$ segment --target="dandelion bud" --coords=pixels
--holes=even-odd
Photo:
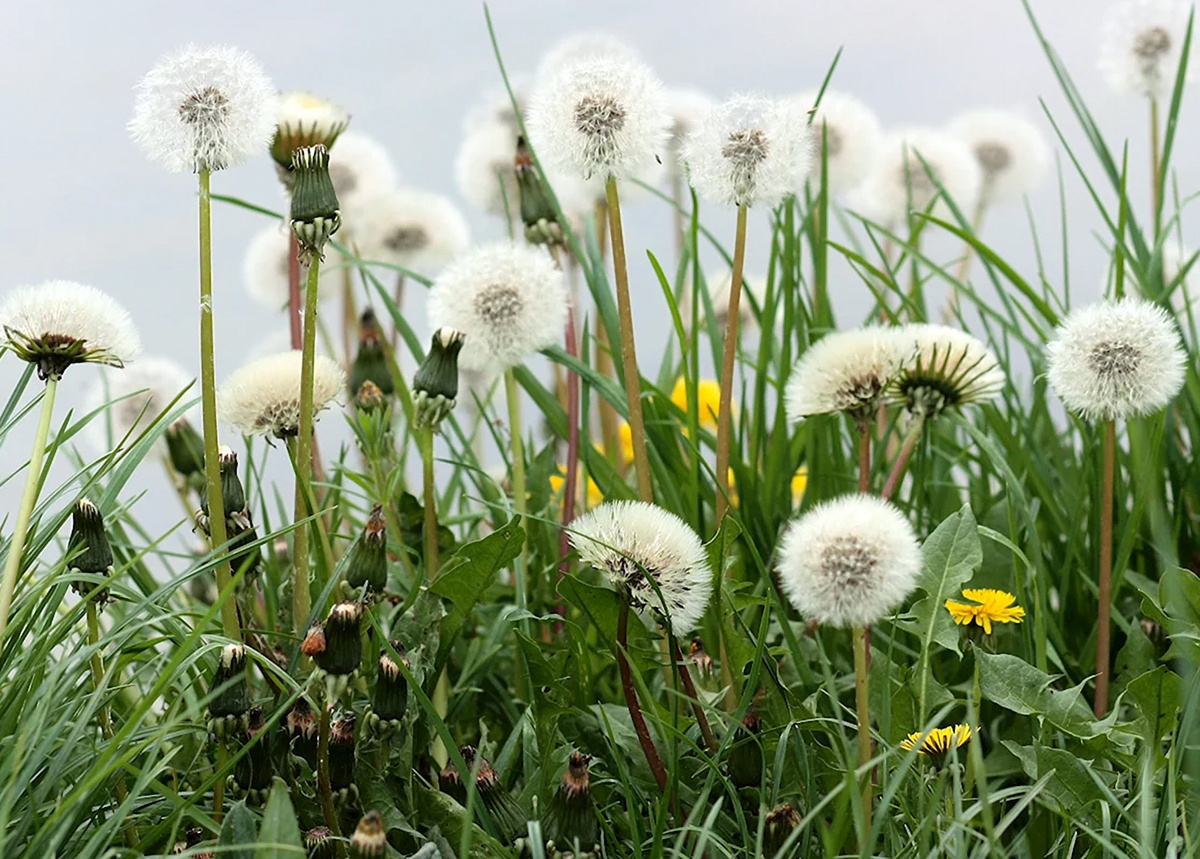
[[[386,532],[386,522],[381,505],[375,504],[363,531],[351,547],[345,575],[345,582],[353,588],[367,586],[369,592],[381,593],[386,585],[387,571]]]
[[[526,240],[532,244],[563,245],[565,238],[553,205],[542,186],[540,177],[535,167],[524,138],[518,136],[514,168],[520,199],[520,209]]]
[[[555,851],[570,852],[592,851],[598,843],[598,827],[591,793],[589,767],[593,756],[574,751],[569,758],[568,767],[550,803],[543,821],[543,833],[548,843],[553,844]]]
[[[183,854],[202,843],[206,837],[205,830],[199,827],[193,827],[186,830],[184,840],[178,842],[173,846],[172,854]]]
[[[311,770],[316,771],[318,762],[318,724],[316,716],[307,698],[301,695],[296,701],[286,718],[285,727],[291,753],[304,760]]]
[[[713,676],[715,664],[713,658],[707,652],[701,638],[697,636],[692,639],[689,650],[688,660],[697,671],[703,680]]]
[[[300,148],[293,153],[292,166],[295,179],[291,200],[290,215],[291,227],[300,245],[302,259],[317,260],[322,259],[325,243],[338,229],[341,222],[339,203],[329,173],[329,150],[323,145]]]
[[[68,569],[73,572],[102,575],[107,577],[112,574],[114,557],[111,547],[105,533],[102,515],[96,506],[85,497],[77,501],[72,512],[72,527],[68,545],[68,554],[72,556]],[[82,596],[92,592],[96,586],[86,582],[74,582],[71,587]],[[107,601],[108,589],[104,587],[97,590],[93,598],[101,605]]]
[[[466,802],[466,790],[455,764],[451,759],[438,774],[439,787],[440,791],[448,795],[461,804]],[[475,756],[475,749],[471,746],[461,746],[460,752],[469,768]]]
[[[388,404],[384,393],[375,383],[368,379],[360,386],[354,399],[354,406],[357,411],[367,414],[371,414],[385,410]]]
[[[482,802],[491,814],[502,837],[510,843],[525,831],[528,818],[502,783],[498,773],[486,759],[477,755],[474,747],[464,747],[462,751],[464,760],[468,767],[476,771],[475,780],[476,790]]]
[[[351,859],[376,859],[385,855],[387,844],[386,834],[382,818],[377,811],[369,811],[359,822],[350,840],[350,853]]]
[[[204,444],[203,439],[187,418],[181,417],[168,426],[165,432],[166,445],[171,466],[187,485],[200,492],[206,484],[204,460]]]
[[[458,357],[466,338],[462,332],[446,327],[441,327],[432,336],[431,347],[413,380],[414,422],[418,427],[427,427],[436,431],[455,406],[459,384]]]
[[[218,666],[209,688],[211,698],[208,707],[211,718],[209,722],[209,732],[222,741],[245,727],[245,717],[250,707],[250,697],[245,675],[246,660],[244,647],[240,644],[229,644],[224,647],[220,655]]]
[[[327,827],[322,825],[308,830],[304,833],[303,838],[307,859],[333,859],[336,855],[336,841],[331,830]]]
[[[380,724],[388,722],[399,723],[406,713],[408,688],[405,676],[399,665],[387,652],[382,652],[378,662],[378,669],[372,702],[372,719],[373,727],[378,728]],[[392,641],[392,646],[403,658],[403,649],[399,641]]]
[[[247,713],[247,728],[249,749],[236,763],[234,773],[236,783],[246,794],[248,800],[254,803],[263,803],[271,789],[274,771],[270,750],[270,741],[267,736],[255,743],[256,737],[265,730],[270,731],[265,722],[262,706],[254,706]]]
[[[320,145],[330,149],[350,120],[349,113],[332,101],[307,92],[289,92],[280,99],[275,135],[270,147],[270,152],[282,175],[290,175],[295,152],[300,149]]]
[[[327,683],[326,694],[327,703],[336,700],[344,690],[350,675],[357,670],[361,662],[362,649],[360,629],[363,610],[361,604],[353,601],[345,601],[337,604],[331,609],[323,624],[317,623],[311,627],[301,647],[302,652],[313,659]],[[314,674],[314,682],[321,678]]]
[[[244,564],[246,579],[257,576],[261,562],[261,554],[255,545],[258,537],[247,502],[243,486],[237,473],[237,455],[230,447],[222,445],[219,450],[219,462],[227,536],[230,547],[230,563],[236,573]],[[211,534],[206,486],[200,486],[201,512],[196,516],[197,525],[207,534]]]
[[[358,350],[350,369],[349,378],[349,389],[352,395],[357,395],[365,382],[370,381],[385,395],[394,393],[394,387],[384,351],[380,328],[374,311],[368,307],[359,318],[359,343]]]
[[[757,707],[752,703],[735,734],[734,743],[729,755],[729,774],[734,785],[741,788],[756,787],[760,785],[762,780],[763,764],[762,750],[759,744],[760,721]]]
[[[774,807],[767,815],[764,822],[763,851],[765,859],[773,859],[782,849],[799,825],[801,816],[797,810],[788,802]]]
[[[341,714],[332,724],[329,745],[329,762],[331,787],[335,791],[348,791],[354,786],[356,754],[355,731],[356,717],[353,712],[348,711]]]

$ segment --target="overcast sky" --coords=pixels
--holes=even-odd
[[[194,178],[168,174],[146,161],[126,132],[135,81],[164,53],[187,43],[230,43],[256,54],[281,89],[310,89],[332,97],[353,112],[352,128],[374,135],[390,147],[405,182],[450,195],[466,209],[476,239],[500,237],[499,225],[468,209],[454,185],[453,164],[465,113],[484,90],[500,83],[481,5],[471,2],[258,2],[211,0],[195,4],[143,0],[103,3],[6,0],[0,43],[0,89],[5,116],[0,291],[54,277],[81,280],[107,290],[129,309],[140,329],[147,354],[165,354],[195,371],[197,266]],[[577,31],[603,29],[631,42],[669,85],[697,87],[718,96],[747,91],[785,95],[818,85],[839,47],[844,49],[833,85],[872,104],[886,127],[943,124],[963,110],[985,106],[1018,108],[1052,135],[1038,101],[1043,99],[1076,144],[1081,140],[1019,0],[886,0],[693,2],[497,0],[490,8],[509,71],[528,71],[557,39]],[[1145,104],[1111,95],[1095,69],[1101,0],[1031,0],[1043,26],[1114,145],[1130,136],[1133,194],[1145,198]],[[250,345],[283,326],[281,318],[246,299],[241,282],[241,256],[263,218],[219,204],[214,210],[218,379],[244,361]],[[662,309],[644,252],[648,248],[669,256],[671,245],[666,211],[647,203],[626,214],[643,354],[660,355]],[[1094,233],[1101,221],[1070,163],[1065,180],[1075,290],[1089,293],[1106,266]],[[985,235],[1027,278],[1036,279],[1036,267],[1025,214],[1018,208],[990,216]],[[267,157],[213,177],[213,190],[278,207],[281,194]],[[1051,271],[1061,271],[1057,192],[1050,181],[1031,199]],[[0,450],[0,472],[7,476],[26,458],[31,426]],[[96,372],[87,366],[66,374],[62,402],[77,405]],[[1196,140],[1188,97],[1177,152],[1194,151]],[[765,226],[758,222],[751,237],[751,260],[764,259]],[[1200,168],[1181,162],[1180,188],[1195,189]],[[0,501],[10,516],[18,493],[12,484],[0,488]],[[0,390],[12,383],[16,361],[0,361]],[[843,271],[834,288],[846,294],[863,288]],[[728,232],[733,217],[714,212],[708,226]],[[423,313],[413,323],[424,332]]]

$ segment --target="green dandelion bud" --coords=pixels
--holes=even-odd
[[[386,410],[388,404],[385,394],[375,383],[368,379],[360,385],[354,397],[354,406],[357,411],[366,414],[372,414]]]
[[[408,685],[405,676],[397,662],[385,651],[380,656],[378,663],[378,670],[372,703],[373,716],[385,721],[398,721],[404,718],[407,708]],[[392,647],[403,658],[404,650],[398,641],[392,641]]]
[[[73,572],[109,576],[113,573],[114,556],[105,532],[103,518],[97,507],[85,497],[76,502],[72,512],[72,527],[68,545],[68,554],[72,557],[69,563],[69,570]],[[87,595],[95,589],[95,585],[88,582],[72,582],[72,588],[81,595]],[[100,605],[107,601],[108,591],[107,587],[98,589],[93,597]]]
[[[589,768],[592,756],[574,751],[569,758],[568,767],[550,803],[543,821],[543,835],[556,852],[571,852],[577,855],[585,851],[594,851],[598,844],[598,826],[591,793]]]
[[[349,711],[341,714],[333,723],[330,731],[329,754],[330,781],[333,791],[345,791],[350,789],[354,782],[356,754],[355,731],[356,717],[354,713]]]
[[[566,240],[553,205],[542,184],[523,137],[518,137],[514,167],[520,199],[520,211],[526,239],[531,244],[563,245]]]
[[[381,593],[387,582],[386,522],[381,505],[375,504],[363,531],[351,546],[345,576],[346,583],[355,589],[366,585],[370,592]]]
[[[168,426],[165,432],[165,439],[171,466],[187,485],[199,492],[205,485],[204,446],[203,439],[187,419],[181,417]]]
[[[757,707],[752,703],[735,734],[734,743],[729,756],[729,772],[731,781],[738,787],[756,787],[761,784],[763,768],[762,752],[758,738],[760,723]]]
[[[318,762],[318,723],[317,718],[307,698],[301,695],[296,701],[286,718],[285,729],[292,754],[305,762],[311,771],[316,771]]]
[[[366,381],[373,382],[384,395],[391,395],[394,391],[393,381],[389,370],[383,345],[382,334],[375,313],[371,308],[367,308],[360,317],[359,326],[359,347],[349,372],[349,390],[352,395],[357,395]]]
[[[246,659],[244,647],[240,644],[229,644],[222,649],[217,668],[209,687],[211,698],[208,706],[210,717],[209,732],[221,742],[245,730],[247,722],[246,716],[250,708],[250,698],[246,678]]]
[[[328,149],[323,145],[298,148],[293,154],[292,163],[294,182],[290,213],[291,228],[300,245],[302,260],[310,262],[315,258],[321,260],[326,242],[339,229],[341,221],[339,204],[328,170],[329,160]]]
[[[415,407],[414,421],[417,426],[429,427],[435,431],[455,406],[458,390],[458,360],[465,338],[463,333],[443,326],[434,333],[430,350],[414,377],[413,388],[413,399]]]
[[[503,784],[498,773],[486,759],[478,755],[474,747],[467,746],[460,750],[467,766],[476,772],[475,783],[478,796],[491,814],[502,837],[510,843],[526,832],[527,816]]]
[[[247,712],[247,742],[250,748],[236,763],[234,773],[235,781],[252,803],[260,804],[264,801],[272,786],[274,771],[270,750],[269,729],[265,722],[262,706],[254,706]],[[254,742],[264,731],[268,731],[267,735]]]
[[[350,853],[351,859],[376,859],[385,855],[387,844],[386,832],[382,818],[377,811],[369,811],[359,822],[350,840]]]

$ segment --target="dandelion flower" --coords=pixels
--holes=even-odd
[[[213,171],[235,166],[268,149],[276,130],[278,99],[275,87],[258,62],[246,52],[227,46],[200,47],[191,45],[164,58],[137,84],[133,117],[128,126],[134,140],[150,159],[174,173]]]
[[[633,62],[640,60],[637,50],[618,37],[605,32],[596,31],[576,33],[563,39],[546,52],[538,66],[535,79],[544,80],[555,75],[566,67],[584,60],[603,58],[618,59]]]
[[[478,124],[469,130],[463,140],[455,162],[455,174],[460,193],[474,206],[485,213],[518,218],[520,211],[520,199],[514,164],[517,147],[517,134],[508,126],[495,121]]]
[[[604,573],[612,585],[629,600],[631,607],[641,612],[650,611],[661,620],[665,615],[676,635],[693,630],[703,615],[712,592],[711,574],[700,538],[681,518],[655,505],[642,502],[619,501],[604,503],[575,519],[570,539],[582,562]]]
[[[809,131],[812,141],[812,157],[809,174],[812,179],[820,181],[823,155],[825,159],[829,194],[840,194],[858,187],[868,175],[874,163],[882,143],[882,135],[878,118],[868,106],[854,96],[826,89],[817,104],[818,91],[814,90],[802,94],[795,99],[800,109],[814,111]]]
[[[786,527],[779,546],[777,566],[782,589],[795,609],[803,616],[822,625],[862,627],[874,624],[897,608],[914,589],[922,561],[921,550],[911,525],[895,506],[879,497],[865,494],[843,496],[815,507]]]
[[[223,420],[236,426],[246,435],[272,435],[279,438],[288,438],[298,434],[300,424],[301,374],[302,355],[299,349],[261,358],[240,368],[219,389],[217,397],[218,410]],[[313,416],[331,405],[345,385],[344,374],[336,362],[324,356],[315,356],[313,387]]]
[[[1134,297],[1127,297],[1119,301],[1104,301],[1072,312],[1056,332],[1056,339],[1047,345],[1048,379],[1051,387],[1069,409],[1087,419],[1110,420],[1154,413],[1163,409],[1179,393],[1185,378],[1186,357],[1174,324],[1168,314],[1155,304]]]
[[[1173,90],[1182,55],[1192,4],[1178,0],[1125,0],[1110,8],[1103,25],[1099,66],[1112,89],[1121,94],[1137,94],[1156,99],[1168,97]],[[1187,80],[1194,78],[1196,64],[1194,47],[1184,73]]]
[[[359,210],[356,229],[362,255],[366,258],[387,263],[425,275],[431,274],[467,248],[470,240],[469,226],[458,208],[447,198],[437,194],[413,189],[395,189],[365,201]]]
[[[1002,110],[982,109],[968,112],[955,119],[948,128],[948,133],[969,145],[982,171],[981,204],[1004,203],[1018,200],[1033,190],[1045,174],[1049,160],[1049,150],[1041,133],[1033,123],[1017,113]]]
[[[141,351],[138,333],[125,309],[105,293],[91,286],[64,280],[53,280],[34,286],[19,287],[13,290],[0,305],[0,328],[3,332],[2,343],[21,359],[37,365],[40,379],[61,378],[67,367],[80,363],[95,363],[121,367],[135,359]]]
[[[349,124],[350,114],[335,102],[307,92],[293,91],[282,96],[279,103],[276,132],[270,147],[271,154],[279,167],[290,172],[293,154],[299,149],[319,145],[330,148]]]
[[[600,56],[571,63],[538,84],[531,98],[526,126],[539,157],[555,170],[573,176],[624,179],[643,174],[662,152],[668,138],[670,119],[663,87],[649,68],[631,59],[614,56]]]
[[[914,732],[901,742],[901,748],[906,751],[917,750],[918,754],[931,757],[940,765],[953,749],[961,748],[969,742],[974,733],[970,726],[962,724],[951,727],[935,728],[928,733]]]
[[[356,210],[358,204],[396,187],[398,175],[392,159],[383,145],[373,138],[363,133],[348,131],[339,135],[335,145],[330,148],[328,171],[345,218],[348,210]]]
[[[459,366],[469,372],[488,372],[497,374],[520,363],[530,354],[552,345],[560,339],[567,317],[568,295],[564,278],[546,253],[508,242],[483,245],[466,253],[442,271],[430,290],[428,307],[432,329],[447,327],[463,332],[467,338],[459,359]]]
[[[869,419],[909,356],[909,350],[895,329],[870,326],[861,329],[831,333],[810,346],[795,365],[785,389],[785,403],[789,419],[798,422],[812,415],[845,412],[858,419]]]
[[[290,231],[286,231],[278,225],[272,225],[264,228],[255,236],[246,250],[242,267],[243,283],[248,293],[261,305],[276,310],[286,306],[289,300],[289,279]],[[336,294],[331,276],[337,268],[334,254],[326,254],[326,260],[322,262],[318,290],[318,299],[325,300]],[[302,265],[300,273],[302,294],[306,267]]]
[[[712,109],[694,132],[684,141],[682,156],[687,165],[692,185],[700,195],[723,204],[772,207],[803,184],[810,160],[804,115],[790,103],[751,96],[738,96]]]
[[[720,394],[720,384],[714,379],[701,379],[696,383],[699,412],[698,422],[701,428],[716,432],[717,424],[717,417]],[[688,387],[685,379],[680,378],[676,383],[671,392],[671,400],[673,404],[686,413],[689,409],[688,398]],[[735,404],[731,411],[736,413],[737,409]]]
[[[133,438],[155,422],[196,379],[173,360],[162,357],[145,356],[120,373],[104,372],[89,396],[89,406],[92,411],[111,403],[104,413],[90,421],[87,428],[97,449],[107,451],[109,442],[106,422],[111,421],[112,440],[117,441],[127,436]]]
[[[1025,616],[1025,608],[1014,605],[1016,596],[1003,591],[992,589],[963,589],[963,597],[972,602],[966,603],[948,599],[945,604],[956,624],[965,626],[973,623],[983,628],[985,633],[991,635],[993,623],[1020,623]]]
[[[1004,386],[1005,377],[995,356],[981,341],[963,331],[946,326],[930,324],[909,324],[896,332],[907,358],[892,387],[894,400],[905,404],[910,412],[933,418],[946,409],[993,399]]]
[[[970,213],[976,204],[982,183],[982,171],[974,154],[966,143],[946,133],[929,129],[913,129],[885,137],[871,172],[858,191],[867,209],[884,224],[893,225],[903,221],[910,211],[923,212],[939,200],[932,213],[938,217],[950,217],[950,211],[944,202],[947,197],[962,211]]]

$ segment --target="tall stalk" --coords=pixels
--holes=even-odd
[[[303,634],[311,609],[308,523],[300,524],[310,515],[309,504],[314,498],[311,485],[313,430],[313,393],[319,271],[319,257],[314,255],[309,267],[306,285],[300,395],[300,415],[295,459],[296,489],[294,520],[297,526],[294,532],[293,598],[293,625],[297,634]]]
[[[580,424],[580,395],[578,374],[568,370],[566,380],[568,440],[566,459],[562,516],[559,545],[561,559],[558,574],[560,578],[570,572],[570,543],[568,529],[575,518],[578,475]],[[565,335],[565,346],[568,356],[578,358],[578,351],[573,308],[569,306]],[[561,598],[556,598],[555,610],[562,618],[567,612]],[[563,621],[557,620],[553,630],[557,636],[562,633]]]
[[[719,747],[706,717],[692,676],[675,636],[668,632],[672,660],[675,664],[679,672],[680,679],[686,693],[689,697],[694,716],[706,745],[714,755],[718,751]]]
[[[225,594],[231,582],[231,572],[225,549],[227,537],[220,473],[218,428],[216,410],[216,393],[212,282],[212,253],[210,171],[203,168],[199,173],[200,314],[200,328],[202,411],[206,479],[210,535],[213,548],[218,557],[215,573],[219,593]],[[229,596],[221,604],[222,627],[226,637],[238,642],[242,639],[235,601]]]
[[[1154,235],[1156,243],[1161,231],[1161,221],[1163,197],[1161,166],[1159,108],[1157,98],[1150,98],[1150,119],[1151,177]]]
[[[899,486],[905,470],[923,430],[926,419],[923,413],[919,412],[913,415],[912,422],[907,432],[891,471],[880,494],[886,500],[890,500]]]
[[[628,624],[630,611],[627,599],[622,598],[618,615],[616,656],[625,699],[632,723],[646,759],[661,792],[666,795],[668,788],[667,774],[651,737],[639,704],[627,655]]]
[[[428,585],[436,578],[440,565],[439,555],[436,498],[436,489],[434,479],[434,449],[433,428],[426,427],[416,432],[421,452],[423,467],[424,540],[425,566],[425,580]]]
[[[868,670],[866,630],[862,627],[854,627],[852,631],[855,669],[855,692],[858,736],[858,763],[860,768],[870,763],[872,753],[870,733],[870,724],[868,690]],[[871,826],[872,804],[872,777],[868,771],[863,779],[862,792],[862,804],[864,820],[864,830],[869,831]]]
[[[318,799],[326,825],[336,837],[340,836],[340,826],[338,820],[338,815],[333,803],[330,771],[329,752],[331,729],[331,710],[332,702],[322,702],[320,706],[318,726]]]
[[[302,346],[301,308],[302,297],[300,287],[299,245],[295,235],[289,230],[289,256],[288,263],[289,297],[288,309],[290,341],[292,350],[299,350]]]
[[[606,184],[607,205],[620,326],[622,361],[634,463],[639,500],[653,504],[653,492],[646,444],[640,381],[637,362],[629,290],[628,274],[618,191],[616,179],[610,176]]]
[[[738,206],[733,261],[721,374],[718,417],[716,461],[716,475],[718,486],[715,507],[716,520],[719,525],[727,509],[730,490],[728,471],[729,466],[732,426],[732,392],[734,369],[737,347],[744,262],[748,206],[744,204]]]
[[[1100,543],[1096,664],[1096,675],[1094,713],[1097,718],[1103,718],[1108,710],[1110,664],[1113,542],[1113,522],[1115,479],[1115,420],[1104,421],[1103,436],[1102,492],[1100,511]]]

